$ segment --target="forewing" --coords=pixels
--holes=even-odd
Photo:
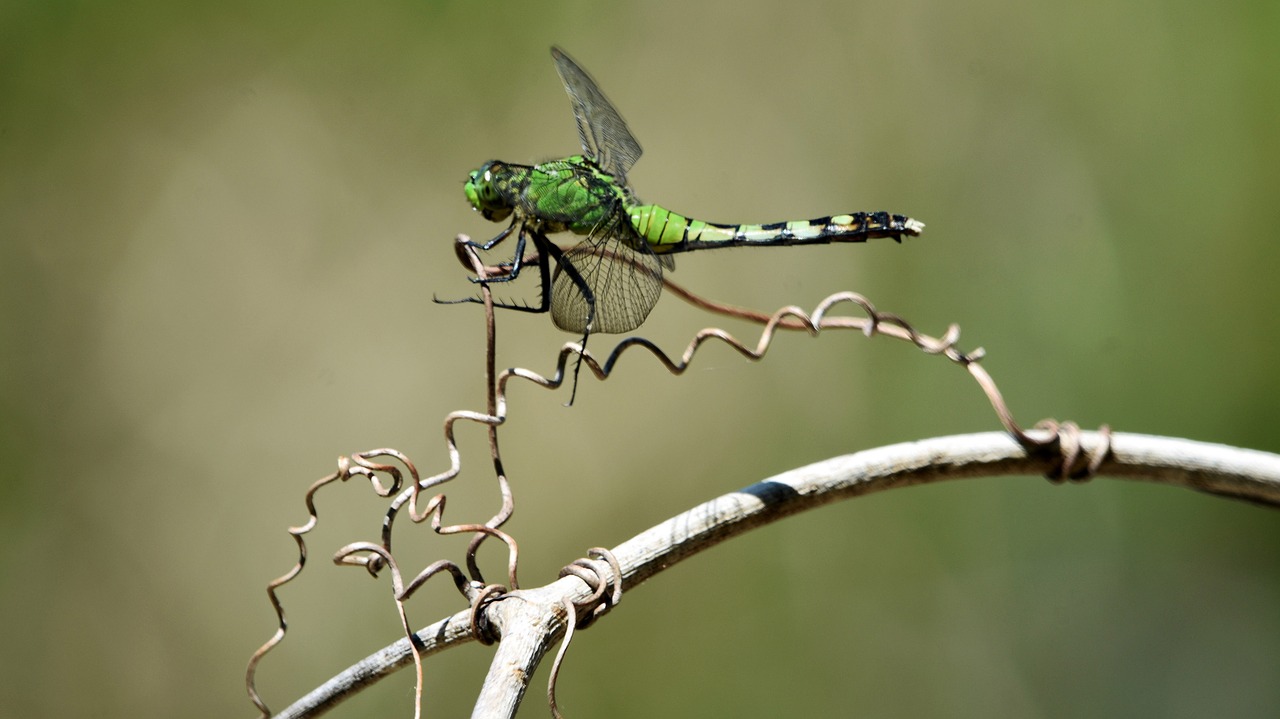
[[[553,46],[552,53],[557,71],[571,100],[583,151],[603,170],[625,184],[627,173],[642,154],[642,149],[617,111],[604,95],[590,76],[559,48]]]
[[[589,332],[616,333],[628,332],[641,325],[658,300],[662,284],[662,263],[635,234],[623,213],[613,213],[583,241],[564,253],[562,261],[573,266],[594,295],[594,316]],[[554,278],[551,308],[553,320],[557,327],[575,333],[586,333],[591,306],[566,268],[559,267]]]

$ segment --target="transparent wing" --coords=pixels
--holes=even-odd
[[[562,262],[571,264],[594,295],[594,317],[591,321],[590,333],[619,333],[631,331],[642,324],[658,300],[662,284],[662,262],[634,232],[622,212],[613,212],[589,236],[564,254]],[[576,333],[586,333],[591,306],[575,281],[563,267],[558,267],[553,280],[551,311],[554,323],[561,329]]]
[[[553,47],[551,51],[559,74],[572,103],[581,143],[585,153],[603,170],[625,184],[626,174],[642,154],[642,149],[619,114],[587,73],[559,48]]]

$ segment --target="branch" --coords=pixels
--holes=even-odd
[[[674,564],[744,532],[818,506],[884,490],[957,479],[1017,475],[1040,475],[1055,468],[1056,457],[1032,457],[1005,433],[991,432],[938,438],[888,446],[831,459],[795,469],[703,503],[640,534],[611,549],[622,570],[623,589],[634,587]],[[1280,508],[1280,455],[1195,441],[1116,432],[1110,437],[1111,450],[1097,473],[1114,478],[1149,481]],[[481,693],[485,703],[476,705],[476,716],[513,716],[539,660],[565,629],[564,601],[583,602],[594,591],[577,577],[565,577],[541,588],[511,592],[485,607],[485,620],[504,638]],[[401,639],[343,671],[277,715],[281,717],[315,717],[368,684],[413,661],[407,640]],[[474,639],[467,631],[470,610],[446,618],[416,633],[424,656]],[[1082,443],[1088,452],[1100,447],[1103,440],[1096,432],[1082,432]]]

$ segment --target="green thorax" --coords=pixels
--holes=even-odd
[[[580,235],[588,234],[611,214],[619,213],[636,202],[629,190],[586,158],[580,155],[530,166],[491,161],[471,173],[463,191],[474,208],[490,221],[503,221],[515,210],[524,221],[537,223],[547,232],[571,231]]]

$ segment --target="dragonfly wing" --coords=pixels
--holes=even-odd
[[[590,76],[558,47],[552,47],[552,53],[557,71],[571,100],[583,150],[603,170],[624,183],[627,173],[642,154],[642,149],[617,111],[604,95]]]
[[[630,331],[642,324],[658,300],[662,284],[662,262],[634,232],[622,213],[612,213],[588,237],[564,254],[562,261],[572,265],[594,296],[594,317],[591,318],[592,307],[576,282],[563,267],[558,267],[553,282],[551,309],[553,320],[557,327],[575,333],[621,333]],[[586,327],[590,317],[591,327]]]

